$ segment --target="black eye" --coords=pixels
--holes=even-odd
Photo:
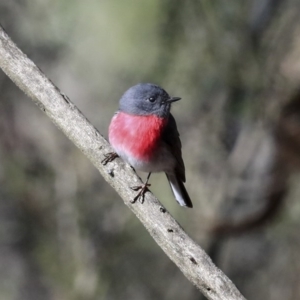
[[[154,101],[155,103],[155,98],[153,97],[151,97],[147,99],[148,101],[153,103]]]

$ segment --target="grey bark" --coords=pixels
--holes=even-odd
[[[130,187],[141,184],[141,180],[129,165],[118,158],[105,166],[101,163],[105,154],[112,151],[111,147],[101,134],[95,129],[78,109],[41,71],[12,41],[0,25],[0,67],[22,91],[28,95],[34,102],[77,147],[87,156],[109,184],[113,187],[146,228],[157,243],[190,281],[209,299],[215,300],[225,299],[230,300],[245,299],[226,275],[214,265],[212,261],[205,251],[190,238],[156,198],[150,192],[146,192],[144,204],[137,202],[133,204],[130,202],[136,194]]]

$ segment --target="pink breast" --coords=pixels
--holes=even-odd
[[[154,115],[155,116],[136,116],[127,114],[123,112],[118,112],[113,118],[109,127],[109,139],[111,144],[116,151],[117,152],[122,151],[127,153],[125,154],[134,156],[135,158],[149,161],[159,145],[162,131],[166,124],[167,120]]]

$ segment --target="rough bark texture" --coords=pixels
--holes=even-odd
[[[209,299],[225,299],[229,300],[245,299],[226,275],[214,265],[209,256],[188,236],[174,219],[151,193],[147,193],[143,204],[138,202],[134,204],[130,202],[136,194],[130,187],[141,183],[139,178],[129,165],[125,163],[119,158],[105,166],[101,164],[105,154],[112,150],[107,142],[99,132],[95,129],[75,106],[41,71],[10,39],[0,25],[0,66],[16,85],[27,94],[67,136],[91,161],[110,185],[117,191],[127,205],[140,220],[158,244],[191,282]]]

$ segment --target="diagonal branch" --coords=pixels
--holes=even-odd
[[[130,187],[141,183],[139,178],[129,165],[118,159],[104,166],[101,163],[105,154],[112,150],[107,142],[103,137],[89,122],[77,108],[41,71],[10,39],[0,25],[0,66],[16,85],[30,97],[39,107],[91,161],[110,185],[117,191],[127,205],[140,220],[157,243],[190,281],[209,299],[241,300],[245,299],[226,275],[215,266],[207,254],[188,236],[174,219],[151,193],[145,194],[145,202],[132,204],[130,201],[136,194]]]

